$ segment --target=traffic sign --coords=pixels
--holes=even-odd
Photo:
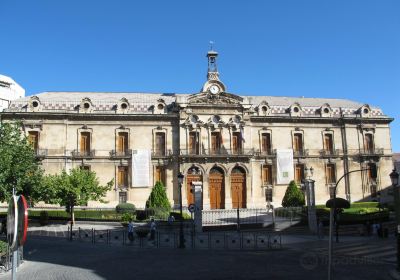
[[[10,249],[11,250],[13,251],[17,249],[17,240],[18,220],[18,205],[17,196],[13,195],[9,203],[7,219],[7,238]]]
[[[27,203],[25,197],[22,195],[20,195],[18,201],[18,227],[17,238],[18,246],[23,246],[26,241],[28,224],[28,216]]]
[[[195,204],[190,204],[188,207],[188,209],[190,213],[194,213],[196,211],[196,207]]]

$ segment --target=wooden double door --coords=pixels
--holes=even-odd
[[[188,174],[186,178],[187,186],[187,201],[188,205],[193,204],[195,204],[195,200],[194,193],[192,187],[192,182],[200,181],[200,182],[202,181],[202,177],[201,175],[193,174]]]
[[[232,208],[236,209],[237,208],[246,208],[246,178],[245,173],[239,170],[235,172],[232,172],[231,177],[231,190],[232,204]]]
[[[224,179],[224,175],[223,171],[216,168],[215,168],[210,171],[209,180],[209,186],[210,204],[210,208],[213,209],[224,209],[225,207],[225,198]]]

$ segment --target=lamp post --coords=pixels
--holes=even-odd
[[[397,227],[397,235],[396,233],[397,239],[397,272],[400,272],[400,204],[399,206],[400,200],[400,191],[399,178],[399,174],[395,169],[389,174],[391,181],[393,187],[394,201],[396,215]]]
[[[184,240],[183,225],[183,219],[182,200],[182,187],[184,176],[180,171],[178,175],[177,178],[178,178],[179,192],[180,210],[180,223],[179,242],[179,248],[185,248]]]
[[[367,168],[365,169],[361,169],[350,171],[346,173],[336,181],[333,192],[333,198],[327,201],[326,206],[328,208],[330,208],[329,229],[329,236],[328,240],[329,244],[328,249],[328,280],[332,280],[332,262],[333,248],[332,244],[333,230],[333,226],[334,214],[336,210],[337,207],[342,208],[350,208],[350,204],[347,200],[339,198],[336,197],[336,193],[339,182],[347,176],[352,173],[359,172],[367,171],[371,169]]]
[[[308,168],[306,166],[305,171],[306,179],[304,180],[306,193],[308,218],[309,228],[313,233],[317,232],[317,223],[315,207],[315,188],[314,190],[315,181],[310,178],[313,176],[314,171],[313,167]]]

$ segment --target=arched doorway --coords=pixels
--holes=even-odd
[[[232,170],[231,175],[231,190],[232,204],[232,208],[246,208],[246,174],[245,170],[241,167],[236,167]]]
[[[209,178],[209,182],[210,208],[213,209],[224,209],[225,207],[225,200],[224,179],[224,173],[222,169],[218,167],[215,167],[210,170]]]
[[[186,177],[187,187],[187,201],[188,205],[193,204],[195,203],[195,199],[194,194],[192,187],[192,182],[194,182],[198,181],[202,182],[202,175],[201,171],[198,167],[194,166],[189,169]]]

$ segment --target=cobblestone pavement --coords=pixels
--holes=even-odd
[[[217,280],[234,279],[242,280],[269,279],[305,279],[309,280],[318,279],[326,279],[326,268],[327,260],[324,255],[310,253],[322,246],[320,242],[311,240],[301,243],[296,243],[279,250],[250,251],[246,250],[188,250],[157,248],[148,248],[144,249],[131,246],[111,246],[104,244],[94,244],[82,242],[71,242],[58,238],[31,237],[25,247],[24,254],[25,260],[18,272],[18,279],[40,280],[55,279],[154,279],[213,279]],[[369,259],[357,259],[347,256],[340,256],[335,258],[334,279],[344,279],[348,280],[363,279],[385,280],[390,279],[387,272],[395,266],[389,264],[375,262]],[[0,275],[0,279],[10,279],[10,273]]]

